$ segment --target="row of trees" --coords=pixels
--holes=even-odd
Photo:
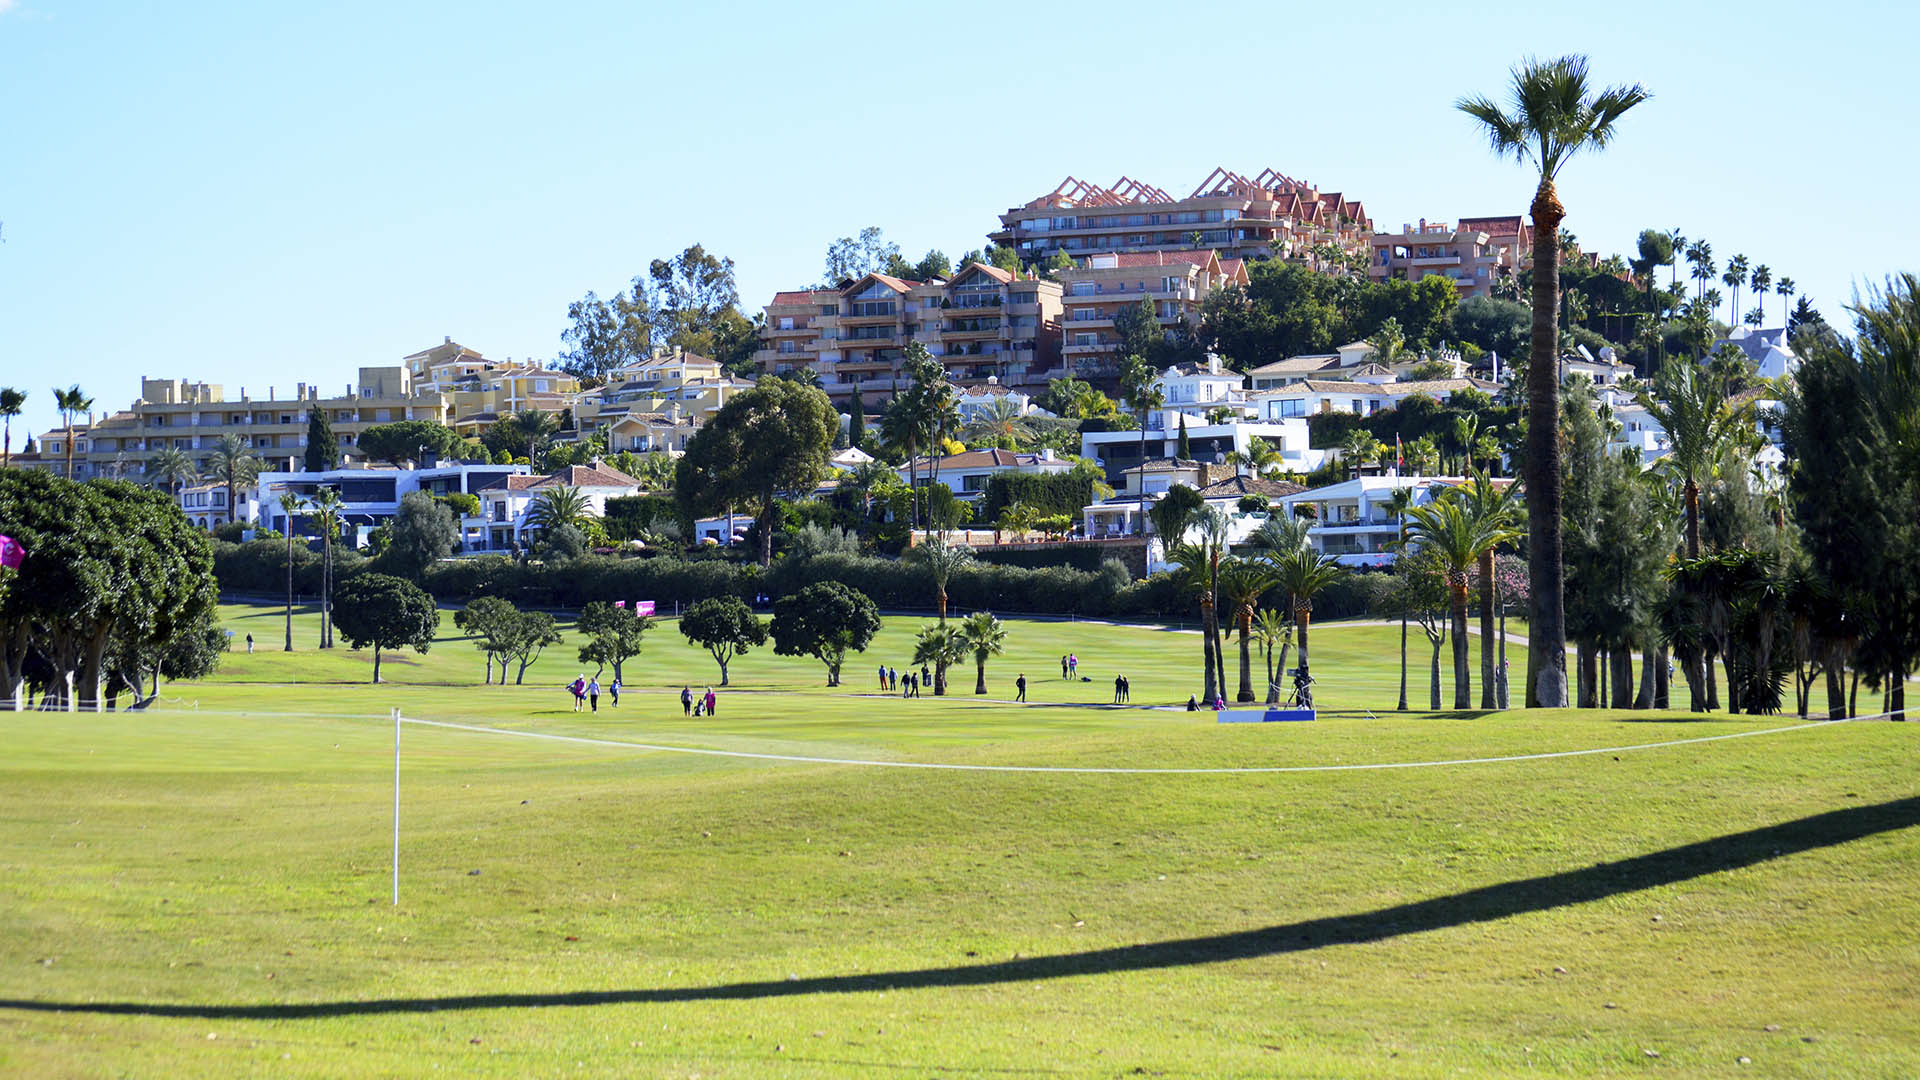
[[[709,252],[695,243],[671,258],[652,260],[644,274],[634,276],[628,288],[605,300],[592,291],[568,306],[569,327],[563,332],[559,366],[589,385],[598,385],[615,369],[647,358],[661,348],[679,348],[718,360],[730,371],[745,372],[758,345],[761,316],[748,317],[740,311],[733,260]]]

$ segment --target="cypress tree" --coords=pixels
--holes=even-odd
[[[309,408],[309,425],[304,456],[304,468],[310,472],[320,472],[336,467],[341,459],[336,435],[331,431],[325,408]]]
[[[866,420],[860,387],[857,382],[852,398],[848,434],[848,443],[852,448],[864,451],[866,436]]]
[[[1186,460],[1192,460],[1190,444],[1185,417],[1183,412],[1180,416],[1177,443],[1177,457]]]

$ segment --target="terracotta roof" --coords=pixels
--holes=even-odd
[[[580,465],[568,466],[546,476],[537,478],[530,487],[562,486],[571,487],[638,487],[638,481],[606,464],[602,463],[597,465]]]
[[[1510,236],[1517,235],[1522,231],[1523,219],[1519,214],[1502,216],[1462,218],[1458,221],[1459,228],[1488,233],[1491,236]]]
[[[1117,267],[1187,265],[1205,266],[1216,259],[1214,249],[1193,249],[1168,251],[1105,253],[1115,255]]]
[[[855,280],[839,291],[842,294],[852,291],[862,282],[871,279],[882,282],[897,292],[905,293],[914,287],[923,283],[898,278],[875,271],[867,274]]]
[[[1305,380],[1292,386],[1261,392],[1267,396],[1283,397],[1298,391],[1327,393],[1382,394],[1401,396],[1425,393],[1430,394],[1444,392],[1450,393],[1469,388],[1492,392],[1501,389],[1500,385],[1489,381],[1463,378],[1398,382],[1381,385],[1341,381]]]
[[[1304,485],[1283,481],[1278,481],[1251,475],[1235,475],[1218,480],[1199,489],[1199,493],[1205,498],[1235,497],[1250,494],[1257,494],[1275,498],[1296,494],[1308,490]]]
[[[979,262],[972,262],[959,273],[953,276],[953,280],[957,280],[968,272],[976,269],[980,272],[1004,284],[1009,283],[1017,279],[1017,275],[995,266]]]
[[[769,306],[780,305],[803,305],[817,302],[819,298],[829,296],[837,297],[837,293],[831,290],[800,290],[777,292]]]

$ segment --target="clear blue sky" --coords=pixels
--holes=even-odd
[[[0,0],[0,382],[31,392],[22,428],[38,432],[54,419],[49,387],[78,381],[104,409],[125,407],[143,374],[196,377],[257,394],[301,381],[342,389],[360,364],[387,363],[449,335],[494,357],[552,357],[571,301],[591,289],[609,296],[656,258],[697,241],[736,260],[744,308],[817,278],[827,243],[874,223],[909,254],[980,247],[998,212],[1044,193],[1069,173],[1105,184],[1130,174],[1182,196],[1218,163],[1249,174],[1267,166],[1362,199],[1378,224],[1524,211],[1532,187],[1525,169],[1492,158],[1451,102],[1464,93],[1500,91],[1519,56],[1587,52],[1601,82],[1643,81],[1656,97],[1626,118],[1616,148],[1563,174],[1567,224],[1591,250],[1628,250],[1641,227],[1675,227],[1794,278],[1837,324],[1855,287],[1915,266],[1913,78],[1920,21],[1906,5],[1620,3],[1538,16],[1444,4],[1259,4],[950,5],[546,3],[136,3]]]

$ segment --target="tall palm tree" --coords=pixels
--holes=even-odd
[[[0,417],[4,422],[4,441],[0,443],[0,468],[10,465],[11,442],[10,431],[11,418],[22,414],[27,393],[11,387],[0,388]]]
[[[985,671],[987,662],[990,658],[1004,653],[1008,635],[1007,629],[991,612],[981,611],[968,616],[959,626],[960,639],[972,654],[976,664],[976,695],[987,694]]]
[[[928,479],[929,488],[938,481],[940,459],[944,454],[946,441],[960,426],[957,391],[947,378],[945,368],[936,364],[934,369],[936,374],[924,387],[922,399],[925,420],[929,426]]]
[[[1247,559],[1226,559],[1219,566],[1219,590],[1221,598],[1227,606],[1238,632],[1239,656],[1239,680],[1235,701],[1247,704],[1256,700],[1252,685],[1250,642],[1254,619],[1260,598],[1276,582],[1276,575],[1271,563]]]
[[[1254,638],[1261,646],[1266,665],[1267,681],[1267,693],[1264,701],[1270,705],[1279,701],[1279,687],[1275,662],[1275,649],[1279,649],[1279,670],[1284,671],[1287,652],[1291,642],[1290,628],[1287,615],[1273,608],[1264,608],[1257,613],[1253,629]]]
[[[209,475],[224,485],[229,521],[242,522],[236,499],[236,490],[253,482],[262,467],[262,461],[255,453],[246,437],[235,433],[225,433],[215,444],[210,462]]]
[[[919,484],[917,466],[918,454],[926,446],[928,426],[924,419],[921,395],[910,387],[906,392],[895,395],[881,415],[881,433],[883,439],[901,452],[908,461],[908,482],[912,495],[912,506],[909,525],[915,527],[919,526]]]
[[[73,457],[76,441],[73,426],[74,417],[78,414],[90,411],[94,401],[76,384],[65,391],[54,387],[53,391],[56,401],[56,407],[61,414],[66,431],[65,446],[65,476],[71,479],[73,475]]]
[[[1276,510],[1255,530],[1246,539],[1246,545],[1256,552],[1277,556],[1284,555],[1307,545],[1312,523],[1306,519],[1288,516]]]
[[[1733,441],[1751,427],[1744,414],[1730,409],[1713,376],[1698,365],[1682,359],[1671,359],[1656,375],[1652,392],[1643,389],[1636,399],[1665,430],[1671,447],[1665,464],[1681,481],[1685,521],[1686,554],[1689,559],[1699,556],[1699,480]]]
[[[333,545],[338,536],[343,513],[344,501],[335,487],[319,487],[310,498],[313,519],[323,538],[323,561],[321,595],[321,649],[330,649],[333,645],[331,612],[332,558]]]
[[[1284,467],[1284,456],[1261,437],[1249,437],[1247,451],[1232,451],[1225,455],[1226,463],[1234,466],[1238,469],[1243,468],[1255,476],[1261,476]]]
[[[1415,488],[1403,486],[1390,490],[1384,505],[1398,527],[1398,535],[1395,544],[1396,557],[1403,557],[1406,551],[1407,539],[1406,515],[1414,504]],[[1407,614],[1403,607],[1400,617],[1400,678],[1397,711],[1408,711],[1408,682],[1407,645],[1408,639]]]
[[[1452,619],[1455,709],[1471,709],[1473,705],[1467,638],[1468,585],[1473,570],[1477,567],[1481,554],[1520,535],[1518,528],[1503,527],[1480,517],[1470,497],[1454,492],[1411,510],[1410,539],[1422,549],[1437,556],[1445,566],[1451,604]],[[1483,655],[1491,641],[1482,639]]]
[[[305,502],[296,492],[286,492],[280,496],[278,503],[283,511],[287,546],[287,600],[285,612],[285,638],[284,651],[293,652],[291,625],[294,588],[293,545],[295,531],[294,518]]]
[[[552,413],[536,408],[518,410],[511,417],[514,432],[526,445],[528,462],[533,462],[539,446],[560,429],[559,418]]]
[[[1348,571],[1338,563],[1336,556],[1316,553],[1310,547],[1302,547],[1287,554],[1273,558],[1277,586],[1287,591],[1297,627],[1300,652],[1299,670],[1304,674],[1309,671],[1309,627],[1315,596],[1345,576]]]
[[[1669,231],[1668,235],[1670,239],[1672,255],[1666,264],[1670,267],[1670,288],[1678,289],[1678,263],[1688,249],[1688,239],[1677,227]]]
[[[1710,281],[1718,268],[1712,256],[1712,245],[1702,239],[1693,243],[1686,251],[1686,258],[1690,265],[1690,276],[1696,283],[1696,299],[1703,297],[1706,282]]]
[[[1526,472],[1528,499],[1533,646],[1529,651],[1528,704],[1560,708],[1566,701],[1564,601],[1564,565],[1561,550],[1561,487],[1558,438],[1559,389],[1557,376],[1559,259],[1558,238],[1565,211],[1555,192],[1554,179],[1567,162],[1583,150],[1602,151],[1614,140],[1618,119],[1650,96],[1640,85],[1611,87],[1590,95],[1586,57],[1572,55],[1544,61],[1527,61],[1513,72],[1512,113],[1484,96],[1460,100],[1456,106],[1480,122],[1495,154],[1533,163],[1540,177],[1531,208],[1534,229],[1532,325],[1528,387]]]
[[[946,625],[948,600],[947,587],[953,572],[972,560],[972,550],[965,545],[952,543],[943,535],[932,535],[915,549],[924,559],[933,579],[938,623],[942,626]]]
[[[1145,357],[1134,355],[1126,358],[1119,378],[1122,394],[1137,416],[1140,433],[1140,463],[1143,468],[1139,478],[1139,493],[1140,511],[1136,526],[1140,535],[1145,536],[1147,507],[1144,466],[1146,462],[1147,424],[1148,413],[1165,405],[1165,395],[1158,381],[1158,373]]]
[[[1737,254],[1729,261],[1726,272],[1722,276],[1722,281],[1730,287],[1731,291],[1730,325],[1738,325],[1740,312],[1739,303],[1740,290],[1747,282],[1748,260],[1744,254]]]
[[[1776,294],[1782,297],[1783,305],[1783,328],[1789,324],[1789,308],[1791,297],[1797,292],[1794,280],[1789,277],[1781,277],[1775,287]]]
[[[543,489],[533,500],[526,514],[526,523],[528,527],[548,532],[566,526],[578,527],[594,514],[588,497],[576,487],[561,485]]]
[[[1771,268],[1764,264],[1759,264],[1754,267],[1749,276],[1753,296],[1756,303],[1756,311],[1762,312],[1761,318],[1753,324],[1757,326],[1764,323],[1764,302],[1773,280]]]
[[[198,474],[191,456],[177,447],[165,447],[147,461],[145,468],[146,475],[177,498],[180,485],[194,480]]]
[[[1498,601],[1495,595],[1495,544],[1486,547],[1478,557],[1478,574],[1480,585],[1481,709],[1499,709],[1496,663],[1492,646],[1495,639],[1495,611]],[[1519,536],[1523,515],[1516,483],[1497,487],[1484,471],[1475,473],[1461,491],[1477,518]]]
[[[1194,593],[1200,602],[1202,626],[1205,700],[1211,702],[1223,692],[1223,665],[1219,658],[1217,618],[1218,570],[1226,548],[1227,526],[1226,517],[1213,509],[1199,512],[1187,534],[1196,539],[1167,546],[1166,559],[1180,567],[1177,579],[1185,591]]]
[[[1007,396],[995,398],[976,414],[975,419],[962,429],[962,435],[971,440],[985,440],[1007,449],[1015,449],[1033,437],[1033,431],[1019,407]]]

